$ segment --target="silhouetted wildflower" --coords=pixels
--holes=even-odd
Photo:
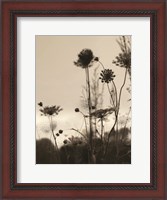
[[[100,74],[100,78],[98,79],[101,79],[101,82],[106,82],[107,83],[111,82],[114,78],[115,77],[114,72],[110,69],[106,69],[102,70]]]
[[[42,109],[39,110],[43,113],[41,114],[44,114],[45,116],[49,115],[48,116],[58,115],[60,111],[64,110],[59,106],[47,106]]]
[[[125,67],[123,68],[128,68],[129,71],[131,67],[131,44],[127,37],[123,36],[119,38],[121,39],[117,41],[120,47],[122,52],[117,56],[116,55],[116,60],[113,61],[113,62],[116,66]]]
[[[131,66],[131,53],[130,50],[127,54],[127,52],[120,53],[119,56],[116,56],[116,60],[113,61],[113,65],[114,64],[117,66],[128,68],[132,67]]]
[[[74,64],[79,67],[86,68],[91,66],[91,62],[93,61],[94,57],[93,52],[89,49],[83,49],[78,55],[78,60],[73,62],[75,63]]]
[[[114,112],[116,110],[113,108],[108,108],[104,109],[100,109],[96,111],[91,113],[91,116],[93,116],[97,118],[103,118],[110,114]]]

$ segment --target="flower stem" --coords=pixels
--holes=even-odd
[[[54,139],[56,151],[55,150],[57,161],[57,163],[60,163],[60,158],[59,151],[56,139],[55,134],[54,136],[53,123],[52,116],[50,116],[50,130],[51,128],[52,135]]]
[[[108,92],[109,92],[112,102],[112,103],[114,107],[115,109],[116,107],[116,106],[114,102],[113,96],[109,87],[109,84],[107,83]]]
[[[87,127],[86,118],[84,114],[84,112],[83,114],[80,110],[80,112],[83,116],[85,125],[86,133],[86,135],[88,135],[88,131]]]
[[[90,83],[89,73],[89,69],[87,66],[85,69],[87,83],[88,93],[88,101],[89,117],[89,126],[90,130],[88,131],[90,131],[89,135],[90,149],[90,158],[92,158],[93,154],[93,137],[92,124],[92,120],[91,111],[92,107],[91,98]],[[92,162],[91,159],[90,162]]]
[[[120,89],[118,101],[118,111],[117,116],[119,114],[120,102],[121,98],[122,90],[125,84],[128,70],[127,67],[125,71],[124,79],[123,83]]]
[[[122,91],[126,81],[127,73],[128,69],[126,67],[124,78],[123,83],[120,89],[118,101],[117,106],[117,111],[115,113],[115,121],[110,131],[107,139],[107,143],[105,151],[105,157],[106,155],[108,150],[109,140],[112,133],[114,129],[116,124],[117,124],[118,120],[119,111],[120,107],[120,103]],[[117,129],[116,143],[117,151],[117,156],[119,152],[118,143],[118,131]]]

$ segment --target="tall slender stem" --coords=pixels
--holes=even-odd
[[[86,118],[84,114],[84,112],[83,114],[80,110],[80,112],[83,116],[85,125],[86,133],[86,135],[88,135],[88,131],[87,127]]]
[[[114,84],[115,95],[115,99],[116,105],[115,105],[117,109],[117,89],[114,81],[112,79],[113,86]]]
[[[120,89],[118,101],[117,106],[117,112],[115,112],[115,121],[112,128],[111,129],[108,135],[106,148],[105,152],[105,156],[106,156],[108,149],[109,141],[111,134],[112,133],[114,129],[116,124],[117,124],[119,112],[120,104],[121,96],[123,87],[124,87],[126,81],[127,73],[128,69],[126,67],[124,78],[123,83]],[[117,153],[118,155],[118,135],[117,135],[116,139]],[[117,133],[118,134],[118,130]]]
[[[90,130],[89,136],[90,134],[89,138],[90,144],[90,152],[91,156],[90,157],[94,156],[93,155],[93,137],[92,124],[92,120],[91,111],[92,107],[91,98],[90,83],[89,72],[89,68],[87,67],[86,66],[85,70],[87,81],[88,95],[88,102],[89,116],[89,125],[90,129],[89,132]],[[91,163],[91,160],[90,161]]]
[[[124,127],[124,132],[126,127],[126,126],[128,122],[129,116],[131,111],[131,107],[130,106],[129,111],[127,115],[126,121]]]
[[[56,151],[56,157],[59,164],[60,162],[60,158],[59,151],[56,139],[55,134],[54,136],[53,123],[52,116],[50,116],[50,127],[52,134],[52,135],[54,139]]]
[[[116,108],[115,102],[114,101],[113,96],[109,87],[109,86],[108,82],[107,85],[108,91],[111,97],[111,98],[114,108]]]
[[[119,114],[120,102],[121,98],[122,90],[125,84],[128,70],[126,67],[125,73],[124,80],[122,85],[120,89],[118,101],[118,111],[117,116]]]

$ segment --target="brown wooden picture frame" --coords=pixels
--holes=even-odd
[[[165,158],[165,135],[165,5],[165,1],[151,1],[147,0],[144,2],[126,2],[122,1],[116,2],[70,2],[28,1],[2,1],[2,186],[2,199],[37,198],[49,198],[60,199],[66,198],[77,199],[81,198],[90,199],[95,198],[100,199],[128,198],[138,199],[136,198],[149,199],[166,199],[165,189],[166,185],[165,180],[165,169],[166,165]],[[150,127],[151,161],[150,172],[151,182],[148,184],[131,184],[127,183],[121,184],[108,183],[104,184],[99,183],[93,184],[88,184],[84,183],[80,184],[75,183],[51,184],[37,184],[25,183],[23,184],[17,183],[17,130],[17,45],[17,17],[25,17],[61,16],[81,17],[100,17],[98,16],[110,17],[115,16],[120,17],[141,17],[148,16],[151,20],[151,44],[150,48],[151,52],[150,80],[151,110],[150,116],[151,122]]]

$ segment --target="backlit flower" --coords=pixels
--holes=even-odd
[[[114,72],[110,69],[105,69],[103,70],[102,70],[100,74],[100,78],[98,78],[102,80],[100,81],[107,83],[111,82],[114,78],[115,77]]]
[[[56,115],[60,114],[58,113],[63,110],[60,106],[45,106],[44,108],[40,109],[41,113],[46,116],[48,115],[49,116]]]
[[[79,67],[86,68],[91,66],[92,65],[91,63],[94,59],[94,57],[93,52],[89,49],[83,49],[78,55],[78,60],[73,62],[75,63],[74,64]]]
[[[117,58],[112,62],[117,66],[118,66],[126,68],[130,68],[131,66],[131,52],[130,51],[129,52],[125,52],[118,54],[120,55],[115,57]]]

